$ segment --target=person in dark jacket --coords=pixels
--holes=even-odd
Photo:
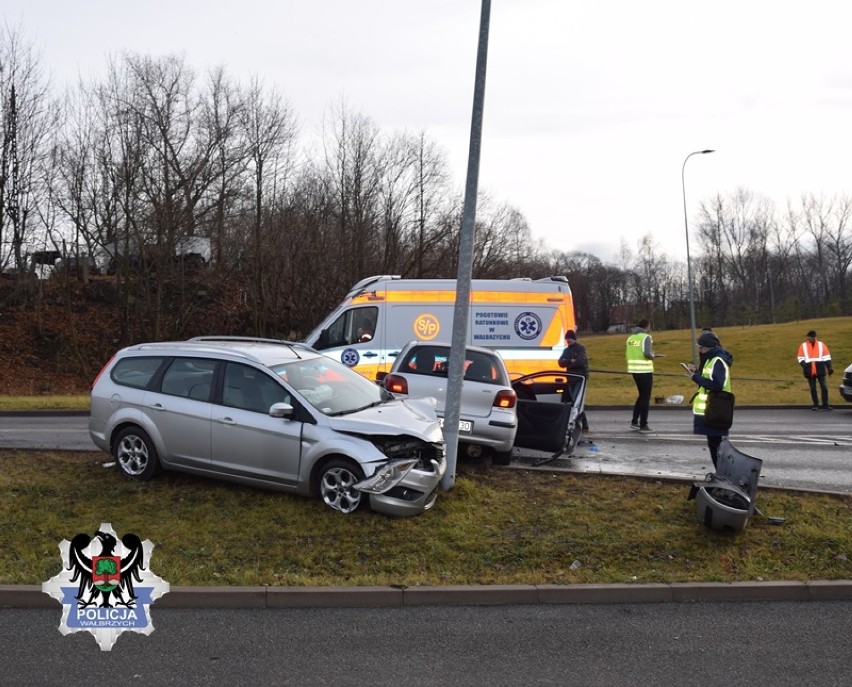
[[[714,468],[717,466],[718,450],[722,440],[729,433],[728,429],[710,427],[703,421],[709,390],[720,391],[731,391],[730,367],[734,357],[722,347],[719,339],[713,332],[705,331],[699,337],[697,341],[699,352],[699,367],[688,363],[690,378],[700,387],[693,400],[693,434],[707,436],[707,442]]]
[[[577,341],[577,336],[575,330],[567,330],[564,337],[566,345],[558,361],[559,366],[565,368],[567,373],[583,377],[587,382],[589,372],[587,351],[585,346]],[[562,402],[576,402],[583,382],[575,377],[570,378],[562,397]],[[578,419],[584,432],[590,428],[584,411]]]

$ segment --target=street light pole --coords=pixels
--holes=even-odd
[[[468,163],[459,246],[455,301],[450,354],[448,362],[447,389],[443,429],[446,451],[446,470],[441,482],[441,488],[446,491],[453,487],[456,475],[458,448],[460,410],[470,306],[470,295],[475,236],[475,226],[484,106],[491,0],[482,0],[476,65]]]
[[[685,157],[682,167],[682,186],[683,198],[684,220],[686,240],[687,267],[688,283],[688,295],[690,315],[690,320],[692,344],[692,364],[697,365],[698,361],[698,357],[696,337],[696,327],[692,271],[689,244],[689,231],[687,209],[685,185],[685,169],[686,163],[692,155],[713,153],[716,150],[708,149],[698,151],[694,151]]]

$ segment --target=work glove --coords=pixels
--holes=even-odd
[[[833,375],[833,371],[834,372],[833,368],[829,368],[828,371],[829,376]]]

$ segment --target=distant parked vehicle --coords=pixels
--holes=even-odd
[[[90,276],[95,276],[101,273],[93,257],[84,255],[77,256],[73,256],[57,259],[54,265],[52,274],[56,276],[66,276],[81,279],[85,278],[86,273]]]
[[[852,402],[852,365],[849,365],[845,370],[839,388],[840,395],[848,402]]]
[[[120,350],[107,364],[93,383],[89,429],[94,444],[113,455],[119,471],[128,477],[147,481],[163,468],[321,498],[329,507],[347,515],[365,504],[382,513],[398,516],[417,515],[434,506],[446,465],[443,439],[432,400],[399,400],[348,367],[298,343],[235,337],[198,337],[189,341],[139,344]]]
[[[497,465],[509,463],[517,429],[516,395],[512,388],[506,367],[500,355],[490,349],[478,347],[467,347],[465,358],[465,366],[460,409],[459,441],[468,456],[473,457],[489,454]],[[447,387],[447,369],[450,352],[450,345],[412,341],[406,345],[397,357],[389,373],[383,380],[384,387],[398,398],[430,396],[437,399],[437,413],[442,419],[445,411]]]

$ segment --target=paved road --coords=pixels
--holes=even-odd
[[[400,608],[220,610],[153,610],[154,631],[149,637],[125,632],[110,652],[102,652],[87,632],[64,637],[57,631],[60,610],[0,610],[0,683],[19,686],[116,684],[165,685],[354,685],[463,685],[467,687],[515,685],[603,686],[656,685],[687,687],[694,685],[830,687],[852,685],[852,654],[848,649],[852,631],[852,602],[785,602]]]
[[[845,493],[852,493],[852,405],[832,411],[813,412],[809,409],[738,409],[730,436],[731,441],[740,451],[763,460],[760,485]],[[571,471],[689,479],[700,479],[713,470],[705,438],[692,434],[692,415],[686,407],[652,410],[649,422],[654,431],[648,435],[629,430],[630,410],[590,410],[588,414],[591,430],[588,443],[578,447],[572,457],[545,465],[544,469],[563,468]],[[516,464],[527,466],[546,455],[540,454],[523,455],[516,449]]]
[[[852,493],[852,406],[848,405],[830,412],[805,409],[738,409],[730,439],[741,451],[763,460],[760,485],[846,493]],[[588,414],[592,430],[588,438],[591,443],[578,447],[573,457],[545,465],[543,469],[688,479],[702,479],[712,468],[704,438],[692,435],[692,418],[688,408],[652,409],[650,423],[655,431],[647,435],[629,430],[629,410],[590,410]],[[86,416],[16,416],[0,415],[0,448],[96,450],[88,436]],[[516,450],[515,467],[528,467],[544,455]]]

